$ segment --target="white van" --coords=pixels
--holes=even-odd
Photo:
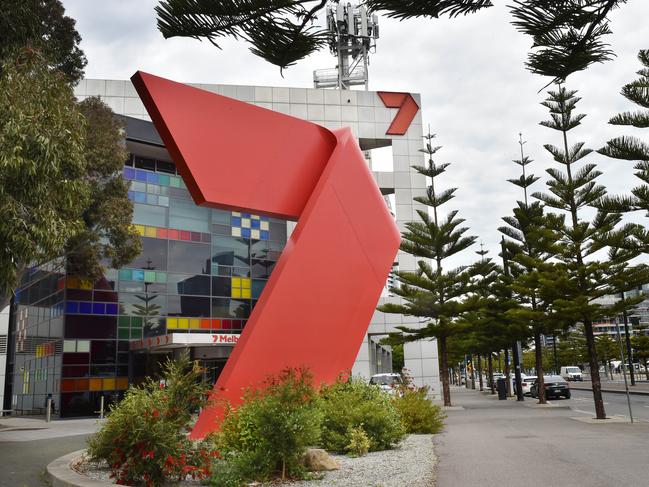
[[[568,381],[583,381],[583,376],[580,368],[576,366],[566,366],[561,368],[560,373],[561,377]]]

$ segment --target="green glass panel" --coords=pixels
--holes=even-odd
[[[159,283],[166,283],[167,281],[167,274],[164,272],[156,272],[156,282]]]
[[[178,188],[181,187],[181,180],[180,178],[175,176],[171,176],[170,179],[170,186]]]
[[[140,329],[131,329],[131,338],[134,339],[138,339],[142,338],[142,330]]]
[[[163,186],[169,186],[170,182],[170,176],[162,174],[159,174],[158,177],[159,184]]]
[[[119,316],[118,321],[118,326],[121,327],[127,327],[127,329],[130,325],[130,317],[126,316]]]
[[[144,278],[145,282],[150,283],[152,283],[156,281],[156,273],[153,271],[145,271],[144,274]]]
[[[120,269],[119,272],[119,279],[122,280],[131,280],[131,270],[127,269]]]
[[[124,339],[128,340],[129,338],[129,331],[131,331],[127,328],[122,328],[118,329],[118,338],[120,339]]]
[[[133,316],[131,320],[131,327],[141,327],[142,325],[142,317]]]

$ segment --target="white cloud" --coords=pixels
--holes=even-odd
[[[500,218],[508,213],[522,194],[505,179],[518,177],[517,168],[510,160],[518,158],[518,133],[523,131],[528,155],[536,160],[530,170],[540,176],[552,162],[542,144],[559,142],[558,133],[540,126],[538,122],[547,118],[547,110],[539,105],[546,95],[537,92],[547,81],[528,73],[523,66],[530,43],[529,38],[517,32],[509,23],[509,14],[502,1],[499,6],[468,17],[436,20],[419,19],[400,22],[381,17],[381,36],[370,66],[370,89],[418,92],[422,94],[424,124],[430,125],[444,149],[438,153],[440,161],[453,162],[441,186],[459,186],[457,196],[447,208],[459,208],[473,234],[480,236],[494,257],[498,250]],[[67,12],[75,19],[89,63],[86,72],[87,77],[125,79],[139,69],[184,82],[294,86],[311,87],[313,69],[333,67],[336,60],[324,51],[285,71],[283,79],[278,69],[252,55],[244,43],[226,39],[220,51],[207,42],[177,38],[166,40],[157,32],[153,0],[105,0],[101,2],[82,0],[62,0]],[[609,117],[630,106],[619,93],[621,86],[636,77],[638,49],[648,48],[646,22],[649,17],[649,2],[634,1],[623,6],[611,15],[614,34],[608,37],[618,58],[570,77],[568,88],[578,90],[582,100],[578,107],[580,112],[588,114],[581,127],[573,131],[573,141],[585,141],[588,147],[599,148],[610,138],[622,134],[621,129],[607,125]],[[604,174],[599,180],[613,192],[626,191],[636,183],[631,165],[594,155],[591,160],[598,163]],[[545,190],[540,181],[534,190]]]

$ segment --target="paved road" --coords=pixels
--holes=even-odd
[[[438,470],[438,487],[585,487],[648,487],[649,465],[647,458],[649,423],[626,424],[622,423],[586,424],[569,418],[591,414],[574,411],[569,406],[577,404],[579,409],[587,410],[586,402],[569,400],[555,401],[558,407],[542,408],[529,407],[536,401],[527,399],[524,404],[513,401],[499,401],[494,397],[475,391],[454,387],[452,394],[455,404],[464,406],[464,410],[448,411],[447,429],[437,440]]]
[[[604,404],[607,416],[622,416],[628,419],[629,413],[626,395],[614,393],[603,393]],[[585,414],[595,414],[592,392],[588,391],[580,391],[572,389],[572,399],[568,401],[558,401],[554,404],[570,403],[571,408],[577,412]],[[631,404],[634,417],[636,420],[649,422],[649,396],[630,395]]]
[[[81,435],[28,441],[0,441],[0,460],[1,464],[0,475],[0,487],[40,487],[49,485],[45,480],[45,467],[53,460],[68,453],[81,449],[85,447],[87,435]]]

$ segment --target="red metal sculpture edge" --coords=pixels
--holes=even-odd
[[[212,392],[213,399],[239,404],[245,388],[261,386],[267,377],[289,367],[309,367],[317,383],[334,381],[341,372],[351,370],[400,243],[399,232],[357,144],[348,128],[330,131],[318,125],[138,71],[132,81],[197,204],[297,219],[298,223]],[[223,409],[217,403],[203,410],[191,435],[199,439],[217,428]]]

